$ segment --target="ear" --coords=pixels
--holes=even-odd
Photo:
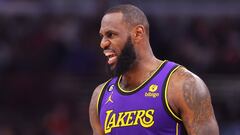
[[[138,25],[134,27],[133,32],[133,39],[136,41],[134,42],[139,42],[140,41],[144,38],[145,32],[144,26],[142,25]]]

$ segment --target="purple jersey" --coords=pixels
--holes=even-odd
[[[181,66],[172,62],[164,61],[153,74],[151,77],[150,77],[138,87],[132,90],[124,90],[120,85],[121,76],[113,78],[104,84],[98,99],[97,107],[101,125],[106,135],[182,135],[183,128],[182,120],[173,112],[168,103],[166,94],[168,85],[169,79],[174,71]]]

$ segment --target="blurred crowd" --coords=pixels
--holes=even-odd
[[[5,16],[0,16],[0,90],[1,88],[0,101],[1,108],[0,115],[0,135],[35,135],[39,134],[44,135],[66,135],[89,134],[90,130],[88,119],[88,105],[92,90],[95,88],[89,84],[96,85],[95,79],[90,81],[90,77],[97,76],[96,80],[103,78],[101,68],[103,64],[101,58],[99,60],[100,51],[98,51],[97,38],[98,34],[96,22],[85,18],[80,18],[69,15],[58,16],[52,15],[45,15],[40,17],[18,16],[11,17]],[[99,70],[95,69],[99,66]]]
[[[213,18],[203,17],[192,17],[187,19],[178,17],[170,17],[166,18],[150,18],[151,22],[150,23],[152,28],[151,39],[154,50],[159,57],[165,57],[168,59],[172,59],[184,65],[194,71],[198,73],[217,74],[219,73],[224,74],[232,74],[239,73],[238,69],[240,68],[240,18],[218,17]]]
[[[100,38],[98,32],[100,25],[101,16],[96,15],[91,17],[71,15],[71,14],[58,15],[46,14],[39,16],[26,16],[22,15],[8,16],[0,14],[0,87],[1,91],[0,98],[0,135],[87,135],[91,133],[88,117],[88,105],[92,92],[97,84],[105,81],[109,77],[105,73],[105,59],[99,46]],[[172,60],[181,64],[193,71],[203,76],[206,74],[239,74],[240,64],[240,18],[232,17],[219,17],[211,18],[202,16],[185,18],[176,16],[160,17],[151,15],[147,15],[150,23],[150,37],[151,45],[155,54],[158,58]],[[221,107],[215,100],[216,104],[216,108]],[[235,111],[240,113],[239,108],[235,108]],[[220,112],[219,116],[226,116]]]

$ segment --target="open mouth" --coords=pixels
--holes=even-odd
[[[109,50],[104,50],[104,54],[108,59],[108,64],[110,64],[110,65],[115,63],[117,59],[117,55],[113,52],[115,51]]]

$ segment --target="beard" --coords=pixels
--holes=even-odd
[[[109,74],[113,77],[115,76],[119,76],[125,73],[133,66],[136,59],[136,53],[135,51],[130,37],[129,36],[122,51],[118,58],[117,64],[116,64],[115,68],[111,69],[111,65],[108,65],[108,70]]]

